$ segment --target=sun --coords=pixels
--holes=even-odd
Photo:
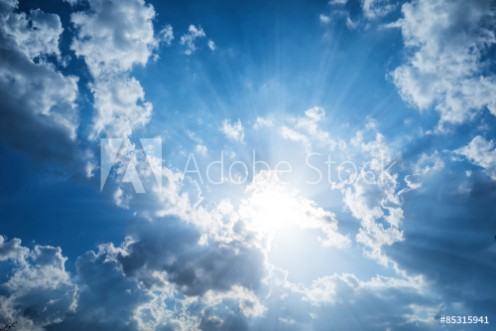
[[[295,192],[291,191],[286,184],[280,182],[276,174],[272,172],[261,172],[248,187],[249,198],[243,202],[242,208],[246,217],[249,226],[253,230],[264,233],[274,233],[295,224],[298,220],[295,208],[298,204],[295,196]]]
[[[240,213],[248,229],[268,240],[270,245],[271,240],[277,237],[286,236],[290,237],[304,230],[310,230],[316,235],[315,239],[324,247],[346,247],[351,243],[347,235],[339,233],[337,216],[331,211],[324,209],[313,201],[305,197],[303,193],[287,183],[281,181],[273,171],[265,171],[257,174],[246,190],[248,195],[246,199],[241,202]]]

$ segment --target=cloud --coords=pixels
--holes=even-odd
[[[323,146],[333,150],[336,146],[336,144],[327,131],[321,129],[320,125],[324,121],[326,114],[325,110],[320,107],[313,107],[306,110],[303,116],[295,117],[290,119],[288,125],[280,127],[280,133],[282,137],[288,140],[303,143],[307,151],[312,150],[312,146]]]
[[[452,1],[434,0],[436,1],[419,0],[402,5],[403,18],[391,25],[401,29],[405,45],[410,54],[407,58],[407,62],[394,70],[391,75],[403,99],[421,109],[435,108],[440,114],[439,129],[443,129],[447,124],[458,124],[471,119],[477,112],[487,109],[496,116],[496,106],[493,96],[496,86],[496,77],[485,69],[489,60],[488,49],[496,43],[493,27],[496,8],[489,1],[481,0],[468,3],[460,0]]]
[[[267,230],[276,232],[290,229],[294,227],[298,230],[318,230],[317,238],[323,247],[345,248],[351,244],[348,236],[341,234],[338,229],[338,220],[335,214],[318,206],[315,202],[306,198],[280,181],[276,172],[262,171],[255,176],[250,184],[246,187],[247,197],[242,200],[239,213],[241,217],[247,224],[247,228],[253,230],[254,232]]]
[[[243,125],[242,125],[240,120],[238,118],[238,121],[234,123],[230,122],[227,119],[223,121],[223,126],[222,124],[221,132],[223,132],[228,139],[236,141],[243,142],[244,138],[244,130]]]
[[[399,197],[400,189],[397,176],[392,168],[394,166],[393,153],[387,144],[383,135],[378,131],[374,122],[370,120],[364,129],[357,132],[351,140],[351,146],[355,147],[354,155],[355,164],[362,162],[360,169],[354,169],[348,178],[340,183],[332,185],[334,188],[340,190],[343,195],[343,201],[353,216],[360,221],[360,228],[355,239],[364,246],[365,255],[385,266],[392,262],[383,251],[383,247],[388,246],[404,239],[401,229],[403,215],[402,202]],[[368,160],[363,158],[368,156]]]
[[[336,273],[320,277],[307,284],[289,282],[285,275],[275,273],[271,281],[275,282],[271,287],[271,292],[268,300],[270,304],[266,316],[261,325],[270,328],[281,328],[289,330],[301,330],[306,328],[320,330],[328,329],[331,324],[335,330],[393,330],[397,328],[408,330],[437,330],[439,325],[436,319],[440,311],[440,304],[436,297],[430,290],[426,281],[420,276],[393,277],[375,276],[367,280],[361,280],[353,274],[347,273]],[[420,309],[429,310],[426,314],[429,318],[421,320],[409,321],[407,317]],[[352,318],[358,311],[360,316]]]
[[[364,14],[367,19],[374,20],[385,16],[390,13],[399,5],[395,2],[390,0],[362,0],[362,7]]]
[[[263,127],[273,127],[274,125],[274,121],[272,118],[258,117],[257,117],[254,125],[253,126],[254,129],[256,130]]]
[[[461,311],[468,313],[491,314],[495,301],[494,287],[490,286],[496,276],[496,270],[493,263],[496,248],[493,223],[488,221],[488,215],[494,215],[495,209],[493,202],[496,196],[496,184],[484,176],[475,175],[468,177],[460,174],[464,171],[434,171],[430,177],[422,182],[422,190],[412,190],[405,194],[403,208],[406,215],[402,230],[406,240],[400,241],[385,249],[386,254],[397,263],[399,267],[410,273],[422,274],[425,279],[439,295],[440,315]],[[459,270],[471,270],[468,274]],[[448,169],[453,169],[452,165],[448,164]],[[461,185],[468,189],[460,190]],[[449,163],[449,159],[443,161]]]
[[[203,156],[206,156],[208,152],[208,149],[205,145],[201,144],[197,144],[195,147],[195,151],[199,154]]]
[[[197,49],[195,43],[197,39],[206,37],[206,35],[204,31],[201,27],[196,27],[196,26],[192,24],[188,26],[188,31],[187,33],[182,35],[180,39],[180,44],[185,46],[186,48],[187,49],[183,52],[187,55],[190,55],[194,53]]]
[[[218,246],[213,242],[206,245],[200,245],[200,234],[195,227],[170,218],[156,220],[150,224],[141,224],[133,229],[132,235],[137,239],[128,242],[123,252],[118,255],[118,259],[121,263],[126,274],[130,276],[143,274],[143,276],[151,275],[155,271],[167,271],[169,282],[174,283],[183,294],[190,295],[204,295],[208,290],[225,291],[229,290],[232,286],[237,285],[252,289],[257,289],[261,275],[261,255],[256,249],[250,248],[239,242],[235,241],[228,246],[224,245]],[[164,241],[165,236],[170,239]]]
[[[216,50],[216,46],[214,41],[213,40],[209,40],[207,43],[208,46],[211,51],[215,51]]]
[[[129,78],[124,76],[118,79],[100,79],[91,85],[91,89],[94,95],[94,106],[96,111],[94,122],[94,135],[96,136],[103,132],[109,137],[129,137],[136,128],[145,126],[150,120],[152,113],[152,104],[145,101],[145,95],[140,83],[133,77]]]
[[[59,40],[63,30],[60,19],[58,15],[46,13],[40,10],[31,10],[29,14],[15,12],[17,1],[9,4],[3,3],[0,7],[0,56],[2,60],[0,64],[0,92],[2,121],[0,121],[0,138],[20,150],[26,152],[40,160],[72,165],[71,168],[83,173],[85,169],[78,163],[83,154],[78,150],[76,139],[79,120],[76,102],[78,95],[78,77],[64,75],[56,69],[56,62],[60,59]]]
[[[87,11],[76,12],[71,15],[71,20],[77,30],[77,37],[73,41],[71,47],[78,56],[84,58],[93,77],[98,77],[102,75],[129,71],[135,65],[145,65],[157,43],[154,37],[153,20],[155,16],[154,8],[150,5],[146,5],[143,0],[133,0],[128,2],[96,0],[87,0],[89,7]]]
[[[477,136],[472,139],[469,144],[454,151],[454,154],[460,155],[465,157],[474,164],[483,168],[485,172],[488,176],[494,180],[496,180],[496,148],[494,143],[492,140],[488,141],[481,136]]]
[[[172,42],[174,39],[173,27],[170,25],[166,25],[159,33],[158,39],[159,37],[160,42],[164,43],[168,46],[169,46],[173,43]]]
[[[166,35],[160,33],[158,41],[154,35],[153,20],[156,14],[153,6],[145,4],[144,0],[135,0],[127,2],[95,0],[88,0],[89,8],[85,11],[76,12],[71,15],[71,20],[77,30],[76,36],[73,40],[71,46],[77,56],[82,57],[87,65],[94,80],[90,87],[95,99],[95,111],[93,129],[89,139],[95,139],[100,135],[115,138],[128,138],[136,128],[147,124],[151,116],[152,108],[151,103],[144,101],[144,92],[139,82],[134,78],[127,76],[135,65],[146,65],[150,56],[159,43],[160,38],[170,38],[173,30],[165,30]]]
[[[327,15],[322,14],[320,15],[319,16],[319,20],[322,24],[326,24],[330,23],[331,20],[329,16]]]
[[[21,241],[16,238],[6,242],[4,237],[0,236],[0,265],[4,271],[10,269],[8,279],[0,285],[0,321],[10,323],[17,321],[16,329],[23,330],[44,330],[45,326],[59,322],[65,318],[66,314],[76,309],[77,301],[77,286],[73,283],[69,273],[65,269],[66,258],[62,256],[61,249],[57,247],[36,245],[32,250],[21,245]]]

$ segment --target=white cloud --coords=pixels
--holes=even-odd
[[[439,129],[443,130],[446,124],[463,122],[470,119],[477,112],[487,107],[496,116],[496,102],[494,98],[496,87],[496,76],[486,73],[485,50],[496,43],[496,39],[491,26],[496,12],[490,1],[467,2],[462,0],[449,1],[439,0],[419,0],[402,5],[403,18],[390,26],[401,28],[405,45],[411,53],[408,62],[393,70],[392,77],[403,99],[422,109],[433,107],[440,113]]]
[[[139,82],[134,78],[128,76],[130,70],[136,65],[145,65],[154,50],[161,41],[168,43],[173,38],[172,27],[166,26],[159,35],[158,40],[154,36],[153,20],[156,14],[153,6],[145,4],[144,0],[134,0],[125,2],[117,1],[88,0],[89,8],[85,11],[73,13],[71,17],[73,23],[77,29],[77,35],[74,39],[71,47],[77,55],[84,59],[93,77],[94,81],[90,86],[94,96],[95,114],[93,120],[93,128],[90,138],[95,139],[101,135],[114,138],[129,138],[135,129],[146,125],[150,119],[152,111],[152,104],[144,100],[144,92]]]
[[[343,193],[343,201],[354,217],[360,220],[361,226],[356,237],[357,241],[364,246],[366,255],[384,265],[388,265],[391,261],[384,253],[381,247],[391,245],[396,242],[403,240],[403,234],[401,230],[401,223],[403,219],[403,212],[399,195],[399,187],[397,176],[392,170],[394,164],[392,152],[386,143],[384,136],[377,130],[375,123],[369,121],[365,128],[359,131],[351,140],[351,145],[355,147],[361,156],[371,158],[360,169],[357,176],[347,183],[341,183],[335,186]],[[355,159],[357,163],[359,159]]]
[[[208,147],[203,144],[197,144],[195,147],[195,151],[199,154],[203,156],[206,156],[208,152]]]
[[[62,25],[59,16],[54,14],[45,13],[39,9],[31,10],[29,16],[22,12],[18,14],[9,15],[7,23],[4,27],[5,31],[15,40],[19,49],[29,57],[33,59],[43,55],[54,55],[60,58],[59,43],[60,36],[63,31]]]
[[[160,41],[168,46],[169,46],[173,43],[172,42],[174,39],[173,27],[171,25],[167,25],[159,32],[159,36],[158,37]]]
[[[180,39],[180,44],[186,46],[186,50],[183,52],[187,55],[191,55],[197,50],[195,42],[197,40],[195,39],[207,37],[204,31],[201,27],[196,27],[196,26],[192,24],[188,26],[188,31],[187,33],[182,35]]]
[[[362,5],[363,10],[364,14],[367,18],[372,20],[380,18],[387,15],[391,12],[396,8],[398,4],[394,1],[390,0],[363,0]]]
[[[274,122],[272,118],[257,117],[254,125],[253,126],[254,129],[256,130],[263,127],[272,127],[274,126]]]
[[[303,143],[307,143],[308,141],[307,137],[304,135],[286,126],[284,126],[280,128],[280,133],[283,138],[290,141]]]
[[[320,107],[313,107],[306,110],[303,116],[292,118],[288,121],[293,125],[289,126],[282,126],[280,129],[280,133],[284,139],[302,143],[307,151],[311,150],[313,145],[320,145],[328,148],[332,150],[336,147],[336,143],[330,136],[328,132],[320,128],[320,124],[325,118],[326,114],[324,109]]]
[[[103,132],[109,137],[129,137],[136,128],[144,126],[149,122],[152,112],[152,104],[148,102],[144,101],[144,92],[139,82],[134,78],[123,77],[109,80],[100,79],[90,86],[94,96],[94,105],[96,112],[94,118],[94,130],[93,135],[97,136]]]
[[[487,140],[480,136],[475,136],[469,144],[454,151],[455,154],[461,155],[465,157],[473,163],[478,166],[482,167],[488,176],[495,180],[496,180],[496,146],[492,140]]]
[[[213,40],[209,40],[207,43],[208,46],[211,51],[215,51],[216,50],[216,46],[214,41]]]
[[[72,6],[73,6],[79,3],[81,1],[79,0],[64,0],[62,1],[66,2]]]
[[[145,65],[157,43],[154,37],[153,20],[155,16],[154,8],[150,5],[146,5],[143,0],[119,1],[88,0],[89,10],[72,14],[71,19],[77,30],[77,37],[73,41],[71,47],[78,57],[83,57],[94,77],[99,77],[104,74],[110,74],[129,70],[135,65]]]
[[[30,250],[25,247],[21,246],[21,239],[15,238],[7,242],[4,236],[0,235],[0,261],[13,260],[21,263],[25,263],[25,258],[28,254]]]
[[[315,202],[302,196],[299,192],[282,183],[276,172],[262,171],[255,176],[252,182],[246,189],[248,196],[241,202],[240,211],[241,218],[246,220],[246,226],[255,233],[259,232],[263,235],[265,234],[272,235],[282,229],[296,228],[298,230],[318,230],[317,240],[325,247],[329,247],[342,248],[347,247],[350,243],[349,237],[339,232],[338,227],[338,221],[336,215],[332,212],[319,207]]]
[[[1,284],[2,290],[0,297],[0,315],[3,320],[7,320],[11,323],[17,320],[16,329],[23,330],[44,330],[44,326],[59,322],[70,312],[74,312],[77,305],[77,286],[73,284],[70,275],[65,269],[66,258],[61,254],[61,249],[57,247],[36,245],[32,250],[22,246],[20,240],[15,238],[8,242],[0,235],[0,262],[9,260],[13,263],[2,265],[3,270],[9,270],[7,280]]]
[[[221,130],[225,135],[228,138],[235,141],[243,142],[244,138],[244,129],[242,124],[240,120],[238,119],[236,123],[231,122],[226,119],[223,123]]]
[[[359,24],[359,22],[358,21],[354,21],[348,16],[346,19],[346,25],[348,29],[353,30],[357,28]]]
[[[320,14],[322,15],[319,15],[319,20],[322,24],[326,24],[330,23],[331,20],[329,16],[324,14]]]

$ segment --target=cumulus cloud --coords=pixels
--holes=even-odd
[[[185,46],[186,50],[185,48],[184,54],[189,55],[193,54],[197,49],[196,44],[196,40],[200,38],[205,38],[206,36],[205,32],[204,31],[201,27],[202,26],[196,27],[195,25],[191,24],[188,28],[188,32],[182,35],[180,39],[180,44]]]
[[[144,91],[139,81],[132,77],[123,77],[119,79],[100,79],[91,85],[91,89],[94,95],[94,105],[96,112],[94,126],[94,136],[103,132],[109,137],[130,137],[135,128],[144,126],[149,122],[152,112],[152,103],[145,101]]]
[[[5,270],[10,270],[8,279],[0,285],[0,320],[9,324],[17,320],[16,329],[22,330],[44,330],[45,326],[59,322],[65,318],[66,314],[75,310],[77,305],[77,287],[73,282],[69,274],[65,269],[66,258],[62,254],[59,247],[36,245],[32,250],[21,245],[21,241],[17,237],[7,242],[4,237],[0,235],[0,266]]]
[[[437,1],[418,0],[402,5],[403,18],[391,25],[401,29],[405,45],[410,54],[406,63],[392,71],[392,77],[403,99],[421,109],[435,108],[440,114],[439,128],[443,129],[446,124],[458,124],[471,119],[478,112],[487,109],[496,116],[496,104],[493,96],[496,89],[496,77],[485,69],[488,58],[488,50],[496,41],[493,29],[496,9],[491,1],[484,0],[469,2],[459,0],[455,1],[435,0]]]
[[[476,136],[465,146],[458,149],[454,151],[454,153],[465,157],[469,160],[474,164],[483,168],[487,175],[494,180],[496,180],[496,148],[494,142],[491,140],[488,141],[481,136]]]
[[[223,123],[221,130],[225,135],[228,139],[236,141],[243,142],[244,138],[244,129],[242,124],[240,120],[238,118],[237,122],[231,122],[226,119]]]
[[[1,137],[15,147],[43,160],[70,163],[75,163],[79,156],[75,140],[79,122],[76,101],[78,95],[77,78],[73,76],[67,76],[58,71],[50,61],[50,57],[60,58],[59,41],[63,29],[58,15],[45,13],[40,10],[32,10],[29,14],[14,12],[18,3],[14,1],[0,5],[0,55],[2,59],[0,66],[0,91],[2,120],[0,124]]]
[[[153,49],[156,45],[152,20],[155,16],[154,8],[150,5],[145,4],[144,0],[135,0],[123,3],[118,1],[88,0],[89,10],[71,14],[71,20],[77,29],[77,37],[73,41],[71,47],[78,57],[83,57],[94,77],[98,77],[104,74],[108,74],[130,70],[135,65],[146,65]]]
[[[149,121],[152,110],[151,103],[144,101],[144,92],[139,82],[134,78],[127,77],[129,72],[135,65],[145,65],[161,38],[171,38],[172,30],[170,29],[159,35],[158,41],[154,35],[153,20],[155,16],[155,10],[151,5],[147,5],[143,0],[135,0],[125,3],[116,1],[88,0],[89,10],[73,13],[70,18],[77,30],[77,35],[73,40],[71,47],[78,56],[84,59],[94,80],[91,87],[95,100],[95,110],[93,131],[90,138],[94,139],[102,134],[109,137],[128,138],[136,128],[145,125]]]
[[[357,132],[351,140],[351,146],[355,147],[357,153],[362,156],[355,156],[356,162],[365,156],[369,157],[356,173],[343,182],[333,185],[333,187],[340,190],[343,195],[343,201],[353,216],[360,221],[361,226],[356,236],[357,241],[364,246],[366,255],[384,265],[388,265],[392,261],[383,253],[383,248],[403,239],[401,228],[403,217],[402,203],[399,196],[400,188],[397,175],[392,168],[394,166],[393,153],[387,144],[384,137],[377,129],[373,121],[369,121],[365,128]]]

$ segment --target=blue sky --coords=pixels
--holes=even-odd
[[[491,0],[462,1],[428,0],[234,1],[55,0],[43,1],[0,0],[0,326],[16,322],[15,330],[490,330],[494,322],[496,263],[496,77],[494,57],[496,8]],[[479,316],[489,324],[441,324],[442,316]]]

